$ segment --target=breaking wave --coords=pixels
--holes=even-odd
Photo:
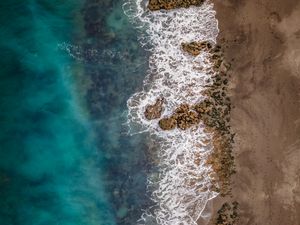
[[[146,106],[155,103],[157,98],[161,97],[165,99],[162,117],[170,115],[180,104],[186,103],[192,105],[206,98],[202,93],[209,81],[210,76],[208,72],[212,65],[208,59],[208,53],[204,52],[195,58],[183,52],[180,43],[196,41],[210,41],[215,43],[218,32],[218,25],[212,3],[205,3],[200,7],[181,8],[169,11],[164,10],[151,12],[146,7],[147,1],[141,0],[130,0],[123,5],[124,12],[140,32],[140,43],[152,53],[149,60],[149,69],[142,90],[134,94],[128,101],[128,122],[132,133],[149,132],[154,139],[159,149],[156,156],[158,160],[157,165],[160,171],[148,175],[148,186],[152,191],[152,199],[156,205],[145,210],[137,224],[182,225],[196,225],[207,202],[218,194],[211,190],[211,180],[210,176],[211,168],[205,164],[207,156],[211,153],[212,147],[209,143],[211,139],[210,135],[204,131],[204,124],[183,131],[178,129],[170,131],[162,131],[158,125],[158,120],[147,120],[144,115]]]

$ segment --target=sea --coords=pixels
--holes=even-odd
[[[210,171],[202,162],[201,166],[188,165],[196,151],[206,157],[211,149],[203,148],[195,151],[196,141],[209,138],[201,128],[195,131],[162,133],[156,123],[147,121],[143,118],[143,109],[159,95],[169,99],[164,115],[170,113],[174,107],[187,101],[193,103],[203,99],[199,92],[207,74],[193,72],[193,65],[208,66],[205,54],[193,59],[180,51],[180,43],[198,40],[215,41],[218,32],[214,9],[209,2],[200,7],[150,13],[146,8],[147,0],[1,0],[0,5],[0,50],[0,225],[164,225],[195,224],[206,204],[216,193],[209,190],[201,191],[210,181],[207,175]],[[192,170],[204,179],[192,188],[186,187],[184,179],[190,176]]]

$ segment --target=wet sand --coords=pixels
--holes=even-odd
[[[216,212],[224,201],[238,201],[240,205],[240,214],[239,225],[300,225],[300,219],[300,85],[300,0],[288,0],[284,1],[272,0],[259,1],[255,0],[213,0],[219,23],[220,33],[218,41],[225,49],[225,57],[232,65],[231,73],[232,81],[231,98],[233,107],[231,121],[233,131],[236,133],[234,150],[237,173],[233,177],[233,184],[232,197],[223,198],[219,196],[211,202],[210,207]],[[202,220],[198,224],[205,224]]]

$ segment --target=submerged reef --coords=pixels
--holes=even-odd
[[[178,8],[187,8],[191,6],[201,6],[205,0],[149,0],[148,8],[152,11],[157,10],[165,9],[168,10]]]

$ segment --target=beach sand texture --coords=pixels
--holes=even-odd
[[[240,214],[239,225],[300,225],[300,99],[299,95],[300,89],[300,0],[287,0],[283,1],[273,0],[214,0],[220,31],[218,40],[225,50],[225,57],[232,65],[231,73],[232,77],[232,129],[236,133],[234,149],[237,172],[233,177],[233,183],[232,198],[226,198],[218,197],[212,201],[211,206],[215,211],[214,216],[223,202],[237,200],[240,204]],[[204,224],[200,220],[198,224]]]

